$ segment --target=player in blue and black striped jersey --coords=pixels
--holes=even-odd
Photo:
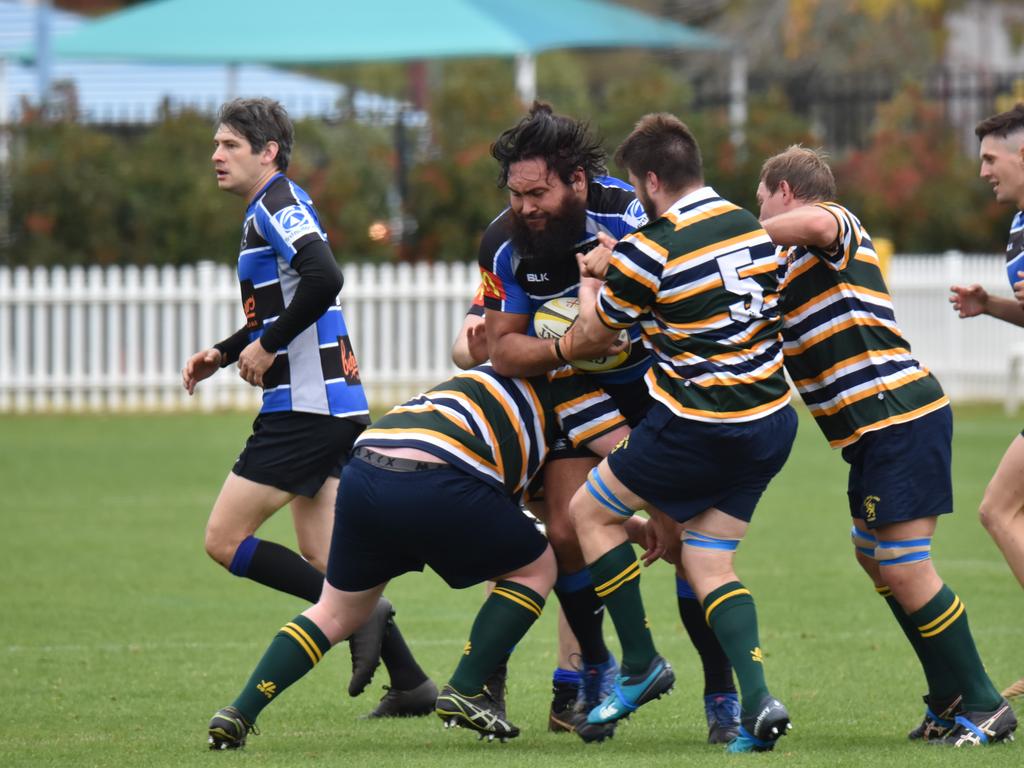
[[[528,115],[500,135],[490,150],[500,166],[499,185],[508,189],[510,205],[486,228],[477,257],[482,276],[488,358],[500,373],[511,376],[531,376],[564,364],[555,354],[552,340],[536,338],[531,325],[534,312],[550,298],[578,295],[579,273],[574,254],[597,247],[601,235],[619,240],[646,222],[646,215],[629,184],[607,175],[604,150],[586,123],[553,113],[551,106],[536,102]],[[568,514],[568,502],[599,460],[590,452],[571,449],[563,440],[553,451],[543,477],[546,506],[546,529],[559,562],[560,575],[555,589],[569,623],[579,641],[583,665],[583,696],[589,707],[597,704],[609,689],[617,667],[604,642],[601,625],[603,617]],[[729,738],[738,724],[729,705],[736,692],[728,658],[703,620],[700,605],[686,581],[681,579],[677,590],[680,613],[705,670],[705,702],[714,741]],[[616,368],[591,375],[612,397],[631,425],[639,422],[652,402],[643,379],[651,360],[640,340],[639,324],[630,327],[631,355]],[[567,670],[555,670],[553,712],[557,709],[559,681],[568,682]]]
[[[967,318],[985,314],[1024,327],[1024,103],[1019,103],[1012,109],[985,119],[975,129],[980,142],[980,176],[991,185],[998,201],[1012,205],[1016,210],[1010,229],[1006,253],[1006,273],[1014,298],[990,295],[981,285],[953,286],[950,300],[961,318]],[[999,547],[1018,581],[1024,586],[1024,482],[1024,432],[1012,441],[985,491],[980,509],[981,521]],[[1002,691],[1006,698],[1024,697],[1024,677]]]
[[[254,423],[253,432],[223,486],[211,512],[206,531],[206,551],[232,573],[315,603],[323,584],[340,469],[355,440],[369,422],[368,408],[341,309],[335,302],[343,280],[309,196],[286,176],[293,142],[293,127],[281,104],[267,99],[240,99],[224,104],[218,117],[212,158],[219,187],[247,199],[238,271],[246,324],[229,338],[191,356],[183,369],[183,385],[191,395],[199,382],[236,360],[242,379],[263,389],[263,406]],[[384,646],[397,646],[391,654],[392,686],[406,691],[422,687],[426,703],[419,705],[419,714],[429,713],[434,687],[412,658],[391,619],[391,605],[382,600],[372,622],[352,638],[353,676],[348,692],[355,696],[367,686]],[[264,521],[290,502],[300,553],[254,536]]]
[[[436,700],[436,711],[448,725],[460,725],[503,740],[519,735],[483,684],[539,616],[557,575],[553,550],[519,507],[519,499],[547,457],[552,440],[558,433],[604,454],[628,433],[623,418],[603,391],[569,369],[525,380],[498,376],[490,366],[481,366],[458,375],[392,409],[358,439],[352,460],[343,471],[325,586],[319,602],[281,628],[233,704],[214,715],[209,727],[211,746],[223,749],[242,747],[262,710],[317,664],[326,652],[369,614],[390,578],[431,566],[452,588],[463,588],[491,579],[497,584],[478,613],[453,676]]]

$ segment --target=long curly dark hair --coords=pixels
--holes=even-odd
[[[528,115],[513,127],[503,132],[491,146],[491,155],[499,162],[498,186],[503,189],[507,184],[510,167],[512,163],[535,158],[543,159],[565,184],[569,184],[577,168],[583,169],[589,182],[593,177],[606,173],[606,154],[599,140],[591,131],[589,123],[554,114],[552,107],[547,103],[535,101]]]

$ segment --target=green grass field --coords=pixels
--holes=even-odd
[[[467,731],[446,732],[435,717],[395,722],[360,722],[388,680],[381,669],[369,694],[350,700],[344,693],[349,667],[347,646],[340,647],[260,717],[261,732],[242,753],[207,753],[204,732],[210,714],[232,700],[276,630],[304,607],[297,601],[227,574],[205,556],[202,541],[207,511],[250,426],[250,415],[190,415],[4,417],[0,445],[0,476],[3,480],[0,653],[3,663],[0,708],[0,766],[363,766],[614,766],[701,766],[744,761],[793,766],[1022,765],[1024,754],[1018,744],[965,754],[906,742],[905,734],[921,717],[922,678],[908,645],[852,558],[845,498],[845,466],[805,418],[792,457],[767,494],[738,556],[738,571],[757,599],[769,684],[791,711],[795,728],[771,755],[728,756],[705,744],[700,671],[676,615],[673,575],[664,563],[644,572],[643,589],[659,648],[677,670],[676,694],[642,709],[608,744],[585,746],[573,736],[547,734],[545,727],[554,650],[554,610],[549,610],[512,657],[509,714],[524,734],[506,745],[480,743]],[[974,513],[986,482],[1020,424],[985,406],[957,410],[954,470],[957,514],[942,521],[934,550],[940,572],[966,602],[982,655],[998,688],[1024,674],[1024,596]],[[424,667],[437,680],[446,680],[454,667],[483,592],[448,590],[435,576],[410,574],[389,586],[400,624]],[[292,543],[287,514],[280,514],[260,535]]]

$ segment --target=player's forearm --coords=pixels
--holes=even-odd
[[[326,243],[318,241],[303,247],[293,259],[292,264],[300,276],[292,299],[274,322],[265,330],[260,342],[267,351],[274,352],[286,346],[300,333],[314,323],[334,303],[343,283],[342,275]]]
[[[486,357],[477,361],[470,350],[468,340],[463,334],[455,342],[451,351],[451,358],[454,364],[459,368],[463,370],[467,370],[481,364],[486,361]]]
[[[984,312],[995,318],[1005,321],[1018,326],[1024,327],[1024,309],[1019,302],[1013,299],[989,295],[986,302]]]
[[[600,356],[606,354],[618,337],[621,330],[610,328],[602,321],[597,312],[595,295],[592,291],[581,288],[580,296],[581,300],[580,310],[577,319],[563,340],[561,350],[569,359],[576,360]]]
[[[515,377],[527,377],[541,374],[565,364],[555,353],[553,340],[541,339],[518,333],[507,333],[495,341],[490,347],[491,364],[500,375]]]
[[[798,208],[775,216],[760,222],[774,244],[786,246],[814,246],[824,248],[833,244],[838,236],[838,223],[832,214],[820,207],[811,205]]]

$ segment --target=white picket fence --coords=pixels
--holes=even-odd
[[[180,371],[188,356],[231,334],[244,323],[237,280],[231,267],[207,263],[192,267],[0,268],[0,412],[161,410],[187,408],[256,408],[260,393],[238,378],[234,365],[201,383],[192,399],[182,388]],[[480,280],[475,264],[347,265],[341,299],[349,331],[371,402],[382,405],[393,403],[451,374],[450,347]]]
[[[243,322],[236,278],[229,267],[203,263],[196,267],[0,268],[0,412],[163,410],[190,408],[256,408],[259,394],[239,379],[233,366],[202,383],[192,399],[181,388],[180,371],[187,356],[234,332]],[[475,264],[347,265],[341,299],[362,376],[372,403],[386,407],[452,374],[449,349],[479,281]],[[1024,361],[1024,331],[987,317],[961,321],[948,306],[948,287],[953,283],[980,282],[993,292],[1009,296],[1001,256],[966,256],[954,252],[938,256],[895,256],[889,277],[898,319],[918,358],[937,374],[950,396],[959,400],[1004,400],[1014,407],[1016,385],[1009,374]]]

